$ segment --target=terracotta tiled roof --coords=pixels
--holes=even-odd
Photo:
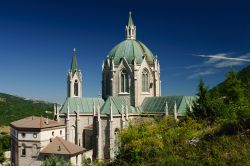
[[[11,123],[11,127],[17,128],[21,128],[26,129],[26,128],[33,129],[38,129],[49,128],[61,126],[65,126],[64,125],[63,123],[60,123],[54,120],[49,119],[42,117],[31,116],[29,117],[15,121]]]
[[[67,141],[60,137],[55,137],[52,141],[52,142],[47,145],[40,153],[47,154],[59,154],[68,155],[72,155],[76,154],[81,153],[84,151],[84,148],[83,148],[68,141]]]

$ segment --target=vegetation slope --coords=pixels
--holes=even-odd
[[[52,112],[53,108],[53,104],[41,101],[26,99],[24,98],[11,95],[2,93],[0,93],[0,126],[3,125],[8,126],[11,122],[30,116],[34,115],[37,116],[45,116],[45,117],[49,116],[49,117],[53,114],[49,113]]]
[[[193,111],[188,113],[185,119],[177,121],[171,117],[166,117],[162,119],[156,118],[131,125],[120,133],[120,142],[117,144],[121,147],[117,153],[117,159],[108,165],[245,165],[250,165],[250,91],[250,65],[238,73],[234,71],[229,72],[224,82],[209,90],[202,79],[199,83],[197,93],[198,98],[193,104]]]

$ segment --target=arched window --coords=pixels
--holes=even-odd
[[[74,95],[77,96],[78,96],[78,84],[77,80],[75,80],[74,85]]]
[[[142,92],[149,92],[149,79],[148,70],[146,69],[144,69],[142,73]]]
[[[126,69],[122,70],[121,74],[120,83],[121,88],[120,91],[124,93],[124,92],[128,93],[129,91],[129,76],[126,70],[124,70]]]

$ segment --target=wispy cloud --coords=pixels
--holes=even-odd
[[[222,60],[233,61],[237,61],[250,62],[250,59],[247,59],[248,57],[249,52],[248,54],[237,57],[229,57],[229,54],[225,53],[219,53],[221,54],[209,55],[195,55],[197,56],[206,58],[210,58],[204,63],[214,63]]]
[[[201,77],[207,75],[211,75],[216,73],[220,70],[214,70],[217,69],[224,68],[228,67],[237,66],[243,65],[250,62],[250,53],[242,54],[244,55],[239,55],[235,56],[235,54],[229,53],[217,53],[219,54],[206,55],[202,54],[198,55],[193,55],[195,56],[204,58],[204,60],[202,63],[198,64],[194,64],[186,67],[186,69],[192,69],[196,68],[200,70],[193,72],[186,78],[191,79],[198,77]],[[234,58],[233,56],[234,54]]]
[[[201,71],[193,73],[186,78],[191,79],[193,79],[199,77],[201,77],[207,75],[211,75],[215,73],[216,73],[216,71],[212,69],[208,69],[208,70]]]

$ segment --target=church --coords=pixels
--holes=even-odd
[[[129,122],[135,122],[142,118],[148,118],[158,116],[160,117],[168,115],[173,115],[177,119],[185,114],[187,107],[191,109],[191,103],[194,98],[190,96],[161,96],[160,63],[156,56],[150,51],[151,50],[136,38],[136,27],[134,23],[130,11],[127,25],[125,27],[126,39],[111,49],[104,61],[102,65],[102,98],[90,98],[82,96],[82,75],[77,65],[76,51],[74,48],[71,66],[67,79],[68,95],[66,100],[61,108],[55,108],[55,120],[65,122],[66,126],[66,140],[93,151],[92,158],[100,160],[107,159],[113,160],[117,151],[116,142],[116,135],[119,131],[127,126]]]
[[[157,117],[161,118],[165,116],[174,116],[176,120],[184,116],[187,109],[191,110],[194,97],[190,96],[161,96],[160,63],[157,57],[150,50],[150,49],[137,39],[136,33],[137,29],[134,23],[130,11],[127,25],[125,27],[126,39],[115,46],[111,50],[104,59],[102,66],[102,97],[86,97],[82,95],[84,80],[77,62],[77,58],[76,49],[73,50],[72,62],[67,77],[67,97],[62,106],[54,105],[54,121],[65,126],[64,127],[62,138],[67,142],[64,142],[72,147],[77,146],[78,151],[74,154],[74,158],[79,160],[77,156],[82,152],[84,157],[90,160],[114,160],[119,151],[119,142],[118,135],[119,131],[125,128],[129,125],[144,119]],[[14,129],[17,123],[13,123]]]

